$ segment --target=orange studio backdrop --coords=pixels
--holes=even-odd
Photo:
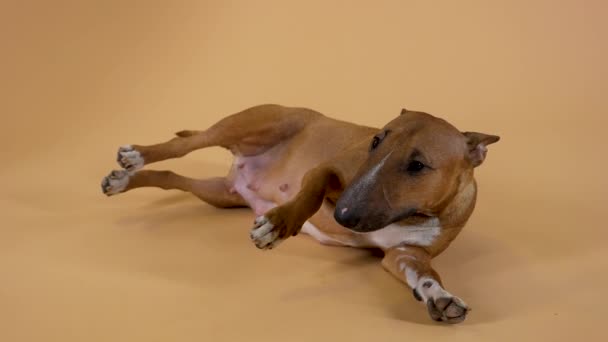
[[[530,1],[278,1],[23,1],[0,1],[0,114],[2,118],[0,182],[0,341],[8,341],[427,341],[533,341],[608,340],[605,326],[608,256],[606,151],[608,55],[608,2],[598,0]],[[323,246],[303,234],[266,253],[255,249],[248,236],[254,214],[247,210],[218,210],[185,193],[146,189],[106,199],[98,188],[102,177],[115,167],[116,148],[123,144],[149,144],[164,141],[181,129],[204,129],[225,116],[262,102],[309,107],[335,118],[380,127],[398,115],[402,107],[441,116],[460,129],[500,135],[502,140],[491,147],[486,161],[476,172],[479,189],[478,203],[472,218],[453,244],[433,262],[447,287],[473,307],[465,323],[457,326],[442,326],[430,320],[409,289],[380,268],[379,258],[364,250]],[[194,177],[225,175],[232,157],[223,149],[213,148],[152,166]]]

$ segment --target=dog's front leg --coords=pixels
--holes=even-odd
[[[400,280],[404,282],[411,288],[416,299],[425,303],[430,316],[434,321],[441,321],[449,323],[459,323],[464,321],[469,310],[468,306],[459,298],[449,293],[443,288],[440,277],[430,264],[431,258],[429,254],[422,248],[413,246],[398,246],[387,250],[384,258],[382,264],[387,270]]]
[[[301,190],[294,198],[280,206],[274,208],[255,219],[255,227],[251,230],[250,237],[257,247],[261,249],[272,249],[289,237],[297,235],[301,229],[302,225],[319,210],[323,202],[324,198],[338,192],[341,187],[341,178],[335,168],[327,165],[322,165],[309,171],[303,178]]]

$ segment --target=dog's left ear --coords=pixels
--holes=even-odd
[[[486,146],[497,142],[500,140],[500,136],[491,135],[475,132],[464,132],[463,135],[467,138],[468,152],[468,158],[474,167],[480,166],[485,159],[488,150]]]

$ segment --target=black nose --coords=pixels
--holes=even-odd
[[[337,206],[335,210],[334,215],[335,220],[340,224],[345,227],[350,228],[354,228],[360,223],[361,219],[356,210],[351,210],[346,207],[341,207]]]

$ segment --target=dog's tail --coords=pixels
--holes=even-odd
[[[179,137],[183,137],[181,138],[188,137],[202,133],[202,131],[192,130],[184,130],[174,133]]]

